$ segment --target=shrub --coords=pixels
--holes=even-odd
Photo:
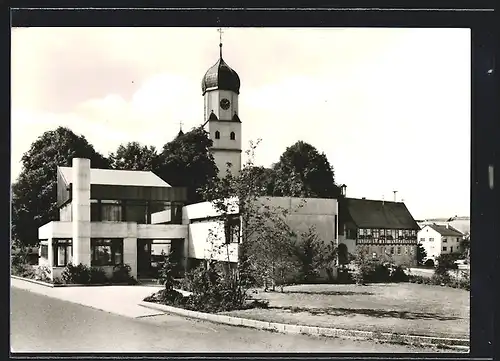
[[[108,277],[107,276],[105,272],[102,268],[92,267],[90,269],[90,276],[89,283],[92,284],[105,284],[109,283]]]
[[[173,290],[173,288],[177,286],[177,282],[174,279],[174,269],[175,265],[170,261],[170,255],[164,255],[164,259],[163,263],[161,267],[158,271],[158,283],[164,285],[166,290]]]
[[[22,263],[12,264],[12,273],[13,275],[25,278],[34,279],[35,277],[35,271],[34,267],[28,264]]]
[[[43,265],[45,266],[39,266],[35,268],[35,279],[44,282],[52,282],[52,280],[50,276],[52,271],[50,267]]]
[[[402,266],[397,266],[393,268],[392,269],[390,276],[390,281],[395,282],[407,282],[409,279],[408,275],[405,272]]]
[[[62,272],[61,276],[65,284],[89,284],[91,277],[91,272],[90,267],[82,264],[74,265],[72,263],[68,263]]]
[[[122,264],[114,266],[111,281],[118,284],[122,283],[131,284],[137,284],[137,280],[133,277],[130,275],[131,271],[131,267],[127,264]]]
[[[179,292],[172,289],[171,290],[163,289],[156,293],[143,299],[147,302],[152,302],[170,305],[173,306],[185,306],[184,296]]]

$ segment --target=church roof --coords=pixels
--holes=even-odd
[[[207,90],[213,90],[215,89],[232,91],[239,94],[240,84],[240,79],[237,73],[223,60],[222,55],[222,44],[220,44],[221,49],[220,56],[219,60],[211,67],[207,71],[204,76],[202,80],[202,88],[203,96]]]

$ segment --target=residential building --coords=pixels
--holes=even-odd
[[[397,265],[415,266],[417,262],[416,254],[417,242],[417,234],[419,227],[404,203],[400,202],[395,202],[350,198],[340,198],[339,203],[339,252],[348,253],[354,255],[362,248],[374,259],[391,262]]]
[[[440,255],[442,254],[461,253],[461,243],[464,238],[464,234],[458,230],[449,225],[427,224],[418,233],[418,240],[420,244],[422,244],[426,252],[426,259],[430,259],[435,260]]]

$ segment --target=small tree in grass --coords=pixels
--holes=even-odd
[[[209,200],[219,215],[219,223],[226,225],[237,214],[240,221],[238,227],[240,243],[238,253],[239,266],[235,273],[238,280],[247,286],[251,280],[260,281],[266,285],[269,280],[273,287],[278,283],[283,283],[287,274],[295,265],[292,260],[293,252],[294,236],[285,220],[291,210],[278,206],[273,206],[269,198],[265,196],[267,192],[267,186],[260,172],[255,171],[254,161],[256,148],[261,140],[254,143],[250,141],[250,149],[246,151],[247,161],[238,175],[234,175],[229,171],[232,165],[228,163],[228,169],[225,177],[216,179],[203,189],[204,198]],[[231,228],[225,228],[225,232],[231,232]],[[224,244],[225,249],[230,248]]]
[[[427,253],[425,249],[421,243],[418,243],[417,250],[417,264],[419,265],[423,265],[424,260],[427,256]]]

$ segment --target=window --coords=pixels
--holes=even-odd
[[[460,242],[460,238],[456,238],[456,241],[459,242]]]
[[[411,246],[409,246],[409,251],[410,255],[413,255],[413,247]]]
[[[72,247],[72,239],[53,239],[53,246],[54,266],[61,267],[65,267],[69,263],[71,263],[73,254]]]
[[[447,247],[445,246],[443,247],[442,248],[443,251],[447,251]]]
[[[450,246],[450,252],[453,252],[453,246]]]
[[[425,242],[425,238],[420,238],[420,242],[423,243]]]
[[[144,201],[127,201],[125,205],[124,204],[125,212],[124,217],[126,222],[135,222],[139,224],[145,224],[147,221],[147,203]]]
[[[46,243],[42,243],[40,247],[40,256],[41,258],[48,259],[48,244]]]
[[[215,139],[220,139],[220,132],[219,131],[215,131]]]
[[[447,238],[443,238],[442,242],[443,240],[443,243],[447,243]]]
[[[101,200],[101,220],[104,221],[118,221],[116,222],[122,221],[122,206],[120,202],[120,201]]]
[[[151,245],[151,261],[154,262],[162,262],[164,259],[164,257],[169,255],[171,251],[171,241],[169,240],[154,240]]]
[[[236,133],[232,132],[230,134],[230,140],[235,140],[235,134]]]
[[[334,238],[337,238],[338,237],[337,233],[338,231],[337,227],[338,229],[338,217],[336,214],[334,217]]]
[[[408,255],[408,247],[406,246],[405,245],[404,250],[405,255]]]
[[[429,242],[433,242],[434,240],[434,238],[429,238]]]
[[[123,239],[91,239],[91,251],[92,255],[91,266],[108,266],[122,264],[123,262]]]
[[[394,247],[390,247],[390,254],[393,255],[394,255]]]
[[[230,217],[225,223],[225,238],[226,244],[233,243],[239,243],[240,237],[240,221],[239,217]]]
[[[401,255],[401,246],[398,246],[397,249],[397,254],[400,255]]]

